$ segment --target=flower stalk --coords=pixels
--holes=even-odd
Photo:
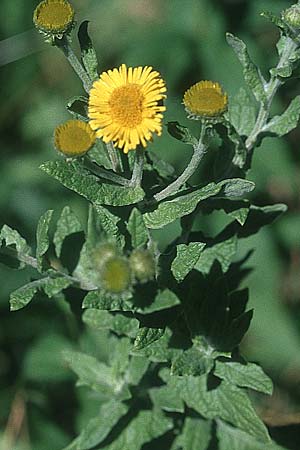
[[[207,145],[204,141],[206,130],[206,126],[205,121],[203,121],[200,136],[198,143],[194,147],[194,152],[192,157],[188,165],[181,175],[172,183],[164,189],[155,195],[154,197],[156,201],[160,201],[178,192],[179,190],[195,172],[199,165],[207,149]]]
[[[139,148],[138,147],[135,154],[135,158],[134,165],[132,175],[130,182],[130,186],[135,187],[140,187],[142,179],[143,174],[144,160],[144,153],[143,149]]]

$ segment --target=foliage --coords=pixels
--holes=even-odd
[[[174,121],[168,124],[170,148],[175,143],[185,150],[189,144],[194,153],[201,142],[206,145],[205,156],[200,165],[210,164],[212,177],[202,177],[200,182],[185,182],[176,186],[177,170],[165,162],[163,153],[147,154],[142,183],[133,185],[131,175],[139,159],[129,156],[127,161],[122,157],[123,168],[117,174],[106,148],[99,141],[87,156],[76,160],[60,160],[43,163],[41,169],[70,190],[82,196],[88,207],[88,220],[80,217],[68,206],[64,206],[57,220],[51,209],[43,213],[38,222],[35,245],[29,245],[17,231],[4,224],[0,232],[1,262],[19,269],[28,268],[30,275],[23,285],[10,294],[10,308],[14,311],[22,309],[34,299],[43,308],[45,295],[53,301],[65,316],[71,328],[75,327],[71,345],[62,339],[53,350],[56,354],[56,363],[62,370],[56,375],[64,381],[74,372],[81,395],[82,420],[76,437],[63,450],[112,449],[146,449],[161,447],[174,449],[279,449],[250,401],[254,398],[248,390],[270,395],[272,391],[272,382],[259,365],[247,361],[241,356],[240,344],[250,325],[253,313],[248,307],[248,292],[243,283],[247,258],[237,259],[245,240],[273,222],[287,208],[281,204],[262,206],[254,202],[250,194],[255,188],[255,183],[247,179],[255,151],[267,137],[281,137],[296,127],[300,116],[299,100],[296,96],[281,114],[271,114],[271,103],[279,87],[292,77],[298,62],[298,40],[280,24],[279,61],[267,82],[251,59],[250,53],[241,39],[228,33],[227,41],[240,60],[247,90],[242,89],[230,100],[229,109],[222,122],[214,125],[201,122],[202,132],[199,137],[193,124],[186,127]],[[115,246],[116,254],[128,260],[134,249],[149,250],[155,262],[155,273],[143,283],[131,276],[129,288],[117,295],[103,287],[103,268],[96,258],[96,249],[108,242]],[[91,80],[96,78],[98,62],[87,29],[87,21],[78,28],[83,67]],[[31,362],[39,361],[43,366],[43,353],[50,342],[41,340],[25,360],[29,379],[35,376],[30,370]],[[199,218],[209,221],[219,213],[226,224],[216,233],[199,228]],[[163,248],[159,245],[157,236],[176,223],[180,229]],[[80,119],[87,120],[86,110],[78,96],[76,106],[80,103]],[[73,99],[67,102],[67,108],[75,115],[75,103]],[[210,150],[219,141],[222,157]],[[39,380],[52,376],[45,369]],[[81,315],[76,308],[80,303],[85,311]],[[67,244],[76,241],[81,244],[73,247]],[[164,191],[174,184],[176,189]]]

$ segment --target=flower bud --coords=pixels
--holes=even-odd
[[[44,35],[47,41],[54,43],[55,38],[62,39],[64,35],[69,33],[75,25],[74,18],[75,13],[71,4],[66,0],[44,0],[38,4],[34,12],[33,19],[34,24],[40,33]]]
[[[92,259],[93,267],[97,270],[101,269],[103,265],[107,262],[106,261],[115,256],[118,256],[118,251],[114,243],[108,242],[104,242],[96,246],[92,253]]]
[[[154,278],[156,270],[155,261],[153,254],[149,250],[141,249],[135,249],[131,254],[129,260],[130,266],[133,273],[136,279],[142,283],[146,282]]]
[[[296,28],[300,28],[300,4],[295,4],[293,5],[287,9],[282,12],[282,18],[286,23],[292,27]]]
[[[121,256],[113,256],[105,261],[102,266],[100,270],[100,274],[99,279],[102,288],[106,291],[112,294],[121,294],[127,291],[131,286],[132,281],[131,270],[127,259]]]
[[[56,127],[54,135],[55,145],[56,149],[63,154],[68,157],[76,157],[81,156],[88,152],[94,144],[96,140],[96,136],[94,132],[90,127],[89,124],[83,121],[75,119],[76,120],[70,120]]]

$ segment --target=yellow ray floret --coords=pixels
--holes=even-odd
[[[68,1],[64,0],[44,0],[37,6],[34,12],[33,20],[35,25],[38,29],[47,33],[58,33],[56,34],[64,33],[70,29],[73,25],[74,21],[74,9]]]
[[[101,74],[98,80],[94,82],[93,86],[90,92],[89,103],[89,114],[91,128],[96,131],[97,137],[102,138],[105,143],[113,141],[118,148],[123,149],[124,153],[128,153],[129,150],[134,150],[140,143],[143,147],[147,147],[147,141],[151,140],[153,132],[161,136],[162,128],[162,113],[166,108],[160,104],[165,97],[166,86],[159,73],[148,66],[144,67],[128,68],[123,64],[117,69],[109,70]]]
[[[80,120],[70,120],[56,127],[54,136],[55,140],[55,147],[62,153],[67,156],[72,157],[80,156],[86,153],[94,144],[96,139],[96,135],[94,131],[90,128],[89,124]]]
[[[227,110],[228,99],[227,94],[223,92],[219,83],[210,81],[200,81],[187,90],[184,95],[183,102],[187,111],[191,117],[196,118],[207,117],[209,118],[218,116]]]

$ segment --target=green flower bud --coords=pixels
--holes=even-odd
[[[99,244],[93,251],[92,254],[92,259],[93,267],[97,270],[101,269],[102,267],[109,259],[119,255],[118,251],[116,247],[113,243],[107,242]]]
[[[129,289],[130,289],[132,281],[131,270],[127,259],[121,256],[113,256],[105,261],[100,271],[100,275],[99,280],[103,289],[113,294],[121,294]]]
[[[135,249],[131,254],[129,260],[130,266],[134,275],[136,279],[142,283],[146,282],[154,278],[156,270],[155,260],[153,254],[149,250],[139,249]]]
[[[282,12],[282,18],[286,23],[292,27],[296,28],[300,28],[300,4],[295,4],[293,5],[287,9]]]

